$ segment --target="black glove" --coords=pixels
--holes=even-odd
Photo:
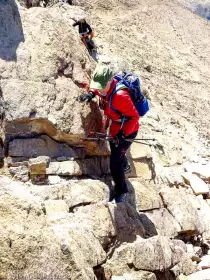
[[[88,92],[88,93],[80,95],[79,97],[79,101],[82,102],[87,101],[88,104],[92,99],[93,97],[94,99],[95,95],[93,92]]]
[[[117,140],[118,138],[118,141],[122,143],[123,142],[125,141],[125,134],[123,130],[121,130],[117,133],[116,138]]]

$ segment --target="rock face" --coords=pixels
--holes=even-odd
[[[78,36],[77,32],[73,29],[71,17],[77,10],[63,10],[58,8],[46,9],[33,9],[25,10],[19,8],[15,1],[11,0],[6,3],[5,1],[1,2],[1,8],[0,17],[2,21],[0,32],[1,43],[0,48],[0,58],[1,94],[0,98],[3,105],[3,137],[5,140],[5,144],[17,137],[26,138],[30,138],[40,134],[45,134],[58,141],[61,141],[71,145],[81,145],[80,137],[90,130],[100,131],[102,117],[97,105],[94,101],[89,106],[82,104],[77,101],[78,96],[83,92],[83,87],[88,85],[91,65],[88,55]],[[18,146],[29,145],[25,142],[31,142],[28,139],[24,140],[13,140],[19,141]],[[51,151],[54,157],[60,148],[54,146]],[[11,142],[9,149],[10,153],[14,153],[14,149]],[[37,143],[32,143],[36,146],[42,145],[37,139]],[[63,149],[62,156],[67,152]]]
[[[94,279],[101,270],[105,279],[109,279],[110,275],[121,276],[127,273],[136,277],[140,275],[145,279],[158,279],[158,273],[164,270],[169,272],[172,267],[175,271],[177,264],[181,271],[194,272],[192,264],[189,271],[182,269],[183,263],[187,261],[190,265],[190,259],[186,254],[183,241],[174,243],[167,237],[162,236],[147,228],[141,215],[129,204],[122,203],[117,205],[108,202],[110,190],[106,184],[96,180],[72,180],[53,186],[39,186],[17,182],[1,176],[0,183],[1,222],[0,227],[1,231],[0,240],[2,245],[0,251],[0,277],[8,279],[14,277],[18,280],[22,279],[27,275],[49,279],[53,277],[62,277],[61,279]]]
[[[209,131],[209,76],[209,25],[185,9],[175,1],[153,0],[149,3],[143,0],[121,1],[83,1],[72,0],[76,6],[59,5],[49,8],[23,8],[14,0],[2,0],[0,6],[0,158],[9,155],[7,162],[12,177],[27,183],[21,183],[0,175],[0,279],[22,280],[30,275],[31,279],[93,280],[98,279],[174,280],[181,273],[188,275],[196,271],[195,261],[200,263],[201,268],[209,267],[209,259],[202,254],[209,249],[207,241],[197,247],[197,256],[191,242],[187,247],[183,241],[197,238],[210,240],[210,205],[207,201],[209,178],[208,168],[209,144],[206,136]],[[128,203],[113,204],[109,202],[113,195],[113,185],[110,181],[106,146],[89,143],[82,147],[81,139],[89,130],[101,131],[102,115],[95,99],[89,104],[78,103],[78,96],[86,90],[94,64],[72,25],[72,19],[84,11],[88,13],[91,24],[98,35],[95,39],[101,51],[100,62],[118,64],[121,70],[134,71],[140,74],[143,87],[151,103],[151,109],[146,117],[141,118],[141,129],[138,135],[145,144],[134,144],[127,155],[133,168],[129,184]],[[190,171],[206,181],[205,191],[195,191],[196,197],[190,187],[176,177],[185,161],[198,161],[201,157],[206,166],[205,173],[198,168]],[[43,178],[42,186],[32,177]],[[55,0],[48,3],[51,7],[59,1]],[[34,5],[39,5],[39,1],[27,1]],[[187,251],[191,244],[192,252]]]

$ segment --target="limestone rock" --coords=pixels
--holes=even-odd
[[[12,140],[16,137],[20,138],[31,138],[38,135],[45,134],[58,141],[67,143],[70,145],[81,145],[80,137],[85,135],[88,130],[101,131],[102,116],[97,104],[94,100],[88,105],[79,103],[77,98],[83,92],[82,85],[88,85],[89,81],[91,65],[89,56],[76,31],[72,26],[72,15],[80,12],[80,8],[62,7],[54,7],[50,9],[35,8],[27,10],[22,8],[14,1],[1,2],[1,11],[0,18],[2,18],[0,33],[1,42],[0,51],[0,57],[1,93],[1,102],[8,105],[3,107],[4,111],[4,120],[3,133],[8,141]],[[86,146],[91,148],[93,152],[97,153],[97,145],[89,143],[85,143]],[[104,153],[108,154],[106,148]]]
[[[156,209],[160,208],[162,206],[161,197],[159,196],[158,189],[158,185],[153,184],[147,181],[145,183],[141,183],[140,179],[130,179],[129,182],[129,189],[131,192],[131,196],[130,200],[131,204],[135,206],[139,211],[142,211]]]
[[[115,250],[111,258],[107,260],[107,261],[103,266],[105,273],[106,278],[109,278],[110,275],[115,275],[111,277],[113,278],[120,279],[129,279],[133,280],[142,279],[149,280],[147,279],[155,280],[157,279],[154,273],[145,271],[144,272],[140,270],[134,272],[133,270],[129,269],[128,265],[133,263],[133,253],[135,246],[135,244],[129,243],[123,243]]]
[[[209,192],[209,188],[207,184],[203,181],[196,175],[189,173],[183,173],[182,176],[187,184],[189,184],[193,190],[196,195],[203,194],[207,194]]]
[[[163,235],[161,236],[174,237],[178,235],[178,234],[181,230],[181,228],[179,224],[176,220],[170,213],[167,209],[163,208],[159,209],[146,212],[144,215],[145,215],[154,223],[155,227],[157,230],[158,234]]]
[[[127,151],[127,156],[128,158],[132,158],[134,160],[152,158],[152,154],[151,149],[149,146],[145,145],[144,145],[137,143],[133,142],[135,143],[132,143],[131,147],[129,151],[128,153]]]
[[[24,139],[16,139],[10,142],[9,145],[9,156],[16,157],[20,157],[31,158],[41,156],[47,156],[51,158],[55,158],[60,157],[64,155],[67,157],[76,158],[84,158],[86,153],[85,153],[84,149],[72,148],[65,144],[62,144],[55,141],[49,137],[45,135],[46,136],[41,136],[40,138]]]
[[[46,202],[45,200],[44,206],[45,204],[46,213],[48,216],[54,213],[60,212],[64,212],[68,213],[69,211],[68,206],[64,200],[47,200]]]
[[[138,239],[135,243],[135,249],[133,263],[136,269],[148,270],[148,266],[150,270],[150,271],[154,271],[159,270],[159,271],[166,270],[172,265],[172,253],[167,237],[155,236],[148,239]]]
[[[210,269],[206,269],[206,270],[201,271],[193,273],[193,274],[188,275],[188,280],[208,280],[209,278],[210,273]]]
[[[161,195],[163,199],[164,204],[173,216],[177,221],[181,227],[181,232],[191,232],[195,231],[200,232],[204,232],[206,228],[206,225],[204,225],[202,219],[206,218],[205,217],[199,209],[203,209],[203,207],[201,207],[201,203],[198,198],[197,198],[191,194],[188,193],[182,189],[176,190],[178,189],[172,188],[168,188],[166,189],[161,191]],[[207,219],[209,215],[207,213]]]
[[[36,195],[38,195],[44,199],[44,200],[48,199],[53,200],[62,199],[67,203],[68,207],[72,209],[79,205],[84,205],[92,203],[96,203],[102,201],[108,201],[110,193],[109,188],[106,184],[98,180],[86,179],[80,180],[71,180],[62,182],[58,184],[53,185],[53,187],[45,185],[45,186],[34,187],[30,187],[31,192]]]
[[[32,175],[46,174],[46,168],[48,164],[49,160],[49,157],[39,156],[41,157],[39,157],[32,159],[29,160],[29,173]]]
[[[138,213],[135,209],[128,204],[124,204],[124,203],[120,204],[116,204],[108,203],[108,208],[110,212],[111,218],[114,222],[115,227],[118,238],[121,242],[130,242],[135,240],[137,235],[144,236],[145,234],[145,230]]]
[[[72,176],[78,176],[83,174],[80,165],[75,161],[67,161],[63,162],[50,162],[49,166],[46,171],[47,174],[50,175],[55,175]]]
[[[187,171],[197,175],[204,180],[208,180],[209,182],[210,178],[210,165],[209,163],[205,165],[202,165],[197,163],[193,163],[191,164],[185,165],[186,172]]]
[[[130,270],[127,268],[134,266],[136,271],[139,270],[148,270],[149,266],[151,271],[165,271],[169,270],[172,266],[181,265],[181,262],[190,261],[192,262],[182,248],[173,244],[168,238],[159,236],[155,236],[150,238],[144,239],[139,236],[138,235],[133,243],[124,243],[119,246],[113,253],[111,258],[107,260],[103,267],[104,267],[106,277],[108,278],[109,275],[121,276],[127,272],[128,274]],[[191,272],[195,270],[190,270]]]
[[[150,159],[140,159],[142,160],[138,160],[130,161],[132,170],[131,171],[128,175],[129,178],[138,177],[142,178],[146,180],[150,180],[152,179],[152,175],[151,164],[152,160]]]
[[[94,279],[94,273],[92,267],[102,264],[106,258],[106,254],[99,242],[95,237],[92,231],[89,231],[86,227],[84,230],[83,225],[76,224],[78,225],[72,225],[66,224],[68,225],[63,225],[53,226],[52,229],[57,237],[60,243],[62,253],[65,257],[71,264],[68,268],[70,272],[71,278],[72,280],[81,279],[79,280],[86,279]],[[81,255],[81,249],[83,253]]]
[[[99,176],[104,173],[105,174],[109,173],[108,162],[108,160],[106,159],[101,158],[97,157],[92,157],[94,158],[90,158],[81,160],[70,161],[56,162],[52,162],[50,163],[48,168],[47,169],[47,174],[54,175],[72,176],[89,175]]]
[[[0,202],[1,206],[0,225],[0,229],[1,233],[0,238],[1,245],[0,252],[0,259],[2,260],[0,266],[0,274],[2,278],[7,277],[19,280],[23,279],[29,275],[34,275],[37,277],[57,277],[59,275],[66,280],[70,277],[69,273],[59,266],[62,261],[67,266],[67,261],[61,259],[63,256],[61,252],[60,247],[52,231],[46,227],[46,219],[41,205],[42,201],[38,197],[34,196],[28,191],[26,186],[22,183],[13,181],[5,177],[0,177]],[[35,254],[35,258],[31,257]]]
[[[180,273],[181,270],[185,275],[188,275],[196,271],[196,266],[187,254],[183,254],[179,260],[179,262],[172,268],[171,269],[172,273],[173,271],[173,275],[178,276]]]
[[[210,256],[208,255],[206,255],[201,258],[201,262],[198,264],[198,268],[205,269],[206,269],[210,268]]]
[[[105,249],[112,241],[114,237],[117,243],[128,242],[132,242],[136,240],[137,236],[144,236],[145,231],[138,214],[133,208],[128,205],[122,204],[117,205],[110,203],[106,204],[102,203],[97,203],[97,204],[81,207],[75,212],[75,216],[71,219],[71,223],[78,223],[80,224],[85,222],[85,226],[90,229],[91,228],[95,235]]]

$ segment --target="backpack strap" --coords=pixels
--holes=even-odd
[[[128,119],[128,118],[124,116],[121,112],[114,107],[113,107],[112,103],[112,99],[113,97],[116,93],[118,91],[124,88],[128,88],[124,85],[119,83],[118,82],[115,86],[114,90],[113,90],[108,99],[108,103],[111,109],[116,113],[120,115],[120,119],[122,120],[120,120],[122,124],[121,127],[121,129],[123,125]]]

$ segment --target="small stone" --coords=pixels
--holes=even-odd
[[[29,162],[29,173],[32,175],[41,175],[46,174],[46,170],[48,163],[50,159],[49,157],[45,156],[41,156],[39,157],[30,159]]]
[[[148,65],[144,67],[145,69],[146,70],[151,73],[152,72],[152,68],[151,65]]]

